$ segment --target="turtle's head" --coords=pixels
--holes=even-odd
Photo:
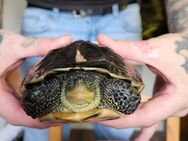
[[[92,85],[88,86],[88,84],[87,80],[85,80],[81,78],[76,81],[74,81],[74,80],[70,82],[70,80],[68,83],[65,88],[65,90],[63,94],[65,94],[68,101],[74,105],[83,105],[90,104],[95,98],[95,93],[98,93],[94,90],[92,90],[92,87],[96,87]],[[72,86],[74,87],[69,87]]]
[[[64,109],[68,110],[71,112],[77,112],[75,113],[81,112],[85,112],[93,109],[99,106],[100,100],[101,100],[100,91],[100,87],[99,85],[100,81],[97,76],[93,73],[85,71],[75,71],[73,72],[67,72],[66,76],[66,80],[62,83],[61,98],[61,99]]]

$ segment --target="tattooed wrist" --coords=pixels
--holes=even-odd
[[[183,0],[167,0],[166,3],[167,15],[168,19],[168,23],[169,31],[174,33],[177,32],[183,32],[187,30],[188,30],[188,2],[187,2]]]
[[[175,44],[177,45],[176,50],[177,53],[183,57],[184,57],[185,61],[185,63],[180,66],[183,67],[186,73],[188,73],[188,35],[184,35],[186,36],[183,36],[181,41],[176,41]]]

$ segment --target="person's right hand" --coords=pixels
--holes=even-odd
[[[32,118],[25,113],[21,105],[21,103],[15,96],[15,91],[9,87],[6,81],[7,78],[10,73],[21,65],[21,64],[26,58],[34,56],[42,56],[49,52],[50,50],[68,45],[71,41],[71,36],[62,36],[55,38],[36,38],[26,37],[9,32],[0,30],[0,35],[0,117],[2,117],[9,123],[14,125],[27,126],[37,128],[45,128],[50,126],[54,126],[56,124],[50,124],[42,123],[37,120],[32,119]]]
[[[113,40],[107,36],[101,35],[98,38],[99,44],[106,46],[110,48],[125,59],[125,61],[129,60],[138,61],[146,65],[159,76],[163,78],[163,83],[155,83],[161,85],[156,85],[155,90],[153,96],[150,100],[146,102],[141,104],[139,108],[133,113],[129,115],[124,115],[118,119],[101,122],[99,123],[116,128],[123,128],[138,127],[143,128],[141,134],[137,137],[136,141],[148,141],[154,132],[156,127],[157,123],[169,117],[175,116],[179,116],[179,117],[187,115],[188,111],[188,39],[187,35],[182,33],[183,34],[168,34],[158,37],[154,38],[144,41],[119,41]]]

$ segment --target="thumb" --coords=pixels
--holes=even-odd
[[[51,50],[58,48],[63,47],[71,43],[72,39],[73,38],[69,35],[64,35],[66,36],[61,36],[54,38],[40,38],[36,39],[32,38],[27,38],[24,42],[23,44],[22,42],[22,47],[20,49],[21,54],[21,58],[23,58],[35,56],[42,56],[46,54]]]
[[[150,46],[149,40],[141,41],[126,41],[114,40],[107,36],[102,34],[100,34],[97,39],[99,43],[100,44],[102,45],[110,48],[115,52],[125,59],[133,60],[139,62],[147,64],[152,64],[152,62],[150,62],[152,59],[152,57],[155,57],[156,51],[157,50],[152,49]]]

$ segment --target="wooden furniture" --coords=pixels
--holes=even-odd
[[[166,141],[180,141],[180,118],[168,118],[166,122]]]
[[[49,141],[62,141],[62,127],[60,126],[56,126],[58,127],[53,127],[49,128]]]

